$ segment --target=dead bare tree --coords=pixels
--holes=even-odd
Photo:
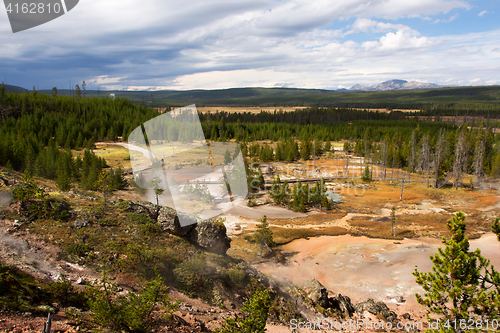
[[[485,142],[485,134],[481,133],[480,133],[478,139],[477,137],[476,142],[474,154],[474,168],[475,184],[480,185],[481,182],[484,175],[484,164]]]
[[[382,142],[382,148],[381,146],[382,151],[381,152],[382,166],[384,174],[384,180],[386,179],[386,175],[387,169],[386,171],[387,165],[388,146],[388,143],[385,138]]]
[[[426,134],[422,138],[418,154],[418,164],[421,171],[423,172],[425,171],[427,175],[427,187],[429,187],[429,183],[430,161],[430,152],[431,154],[428,134]]]
[[[416,130],[413,130],[410,142],[410,151],[408,165],[409,163],[409,176],[408,178],[410,181],[411,177],[411,173],[414,172],[415,167],[416,153],[417,144],[416,143]]]
[[[445,136],[447,134],[442,130],[444,129],[440,129],[437,142],[436,141],[436,145],[434,157],[434,188],[438,188],[439,169],[446,153],[447,148],[447,144]]]
[[[461,131],[455,147],[455,158],[453,166],[453,171],[455,179],[454,186],[457,191],[463,173],[466,168],[467,147],[467,143],[465,139],[464,131]]]

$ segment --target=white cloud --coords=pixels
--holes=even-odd
[[[432,23],[449,23],[453,21],[458,18],[459,18],[460,15],[457,13],[454,14],[454,15],[447,19],[437,19]]]
[[[447,14],[454,10],[471,8],[467,1],[455,0],[339,0],[335,1],[317,0],[243,0],[235,1],[219,0],[205,1],[191,0],[180,2],[157,0],[123,0],[118,7],[115,0],[86,0],[66,15],[47,24],[43,29],[54,33],[38,33],[34,30],[14,34],[0,33],[1,55],[0,70],[13,77],[25,79],[28,87],[36,80],[46,80],[47,75],[52,78],[49,88],[72,77],[74,82],[84,80],[95,85],[114,88],[167,87],[174,89],[215,88],[285,85],[289,86],[326,88],[359,83],[369,84],[396,77],[430,78],[442,82],[449,74],[458,79],[461,72],[465,81],[475,69],[486,67],[496,69],[489,73],[480,71],[488,81],[492,79],[497,67],[499,31],[491,32],[490,36],[474,35],[478,39],[461,40],[462,36],[431,37],[423,36],[411,26],[411,21],[403,18],[416,17],[431,21],[439,14]],[[358,42],[356,33],[384,33],[373,40]],[[458,19],[458,13],[446,20]],[[457,66],[450,69],[452,62]]]
[[[486,11],[488,10],[484,10],[482,11],[477,15],[481,17],[490,12]]]

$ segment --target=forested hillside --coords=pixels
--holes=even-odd
[[[127,137],[130,132],[141,123],[158,115],[157,111],[136,105],[125,99],[95,98],[86,98],[82,92],[73,97],[65,96],[58,96],[56,89],[51,96],[34,92],[18,94],[5,92],[3,86],[0,90],[0,165],[19,171],[28,171],[37,176],[55,180],[62,184],[78,180],[83,188],[93,188],[101,169],[106,166],[105,160],[97,158],[90,150],[95,142],[105,140],[117,140],[118,136]],[[83,158],[72,158],[71,149],[87,149]]]
[[[476,87],[455,87],[428,89],[359,92],[355,91],[314,89],[282,88],[234,88],[230,89],[175,91],[170,90],[150,91],[111,91],[87,90],[87,96],[92,97],[108,96],[113,93],[116,97],[127,98],[137,104],[155,107],[179,107],[194,104],[198,106],[257,106],[264,107],[307,106],[351,108],[379,108],[417,110],[427,111],[434,115],[438,114],[459,115],[471,115],[478,114],[493,117],[500,118],[500,86],[478,86]],[[60,95],[73,96],[77,91],[68,89],[59,91]],[[40,93],[51,94],[51,90],[41,90]],[[21,93],[22,87],[16,90]]]

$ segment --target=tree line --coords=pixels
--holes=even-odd
[[[84,90],[77,85],[74,96],[59,96],[55,87],[52,95],[40,94],[35,90],[25,93],[6,93],[3,84],[0,88],[0,165],[16,171],[27,171],[37,176],[57,181],[60,188],[66,189],[73,183],[79,183],[83,189],[96,189],[96,183],[102,170],[107,167],[106,162],[94,154],[91,150],[95,142],[105,140],[117,140],[120,135],[125,141],[131,131],[144,122],[158,115],[157,111],[133,104],[126,99],[102,97],[86,98]],[[115,170],[110,175],[117,188],[123,187],[121,171]],[[83,157],[73,157],[71,150],[85,149]],[[86,88],[84,82],[81,87]]]

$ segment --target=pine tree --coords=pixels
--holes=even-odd
[[[103,196],[103,210],[107,209],[106,208],[106,201],[107,195],[111,192],[112,188],[112,184],[111,186],[112,181],[109,176],[109,173],[104,170],[103,169],[99,175],[98,180],[94,183],[94,187],[99,190],[100,190]]]
[[[331,143],[329,139],[328,142],[327,140],[324,147],[324,151],[326,152],[329,152],[331,149]]]
[[[366,165],[363,173],[361,177],[361,180],[364,181],[371,181],[372,179],[372,178],[369,167],[370,166]]]
[[[465,332],[471,320],[480,320],[483,324],[488,320],[499,319],[500,295],[500,274],[495,271],[489,260],[481,256],[480,250],[469,251],[469,240],[464,234],[466,229],[465,216],[462,212],[458,212],[453,218],[447,221],[447,226],[452,235],[450,239],[443,237],[442,241],[446,248],[438,248],[438,253],[429,257],[433,263],[432,272],[425,273],[419,272],[416,268],[413,274],[416,278],[416,282],[421,285],[425,292],[423,296],[416,294],[417,301],[428,308],[428,312],[441,316],[439,323],[439,331],[452,332]]]
[[[302,160],[309,160],[311,155],[311,144],[309,140],[308,139],[304,139],[301,144],[300,151],[300,156]]]
[[[254,293],[252,297],[246,302],[244,304],[241,311],[243,317],[227,318],[222,325],[220,330],[215,330],[216,333],[262,333],[266,332],[266,323],[271,303],[270,297],[267,290],[263,290]]]
[[[60,168],[58,172],[56,183],[58,188],[62,191],[69,191],[71,188],[71,178],[68,174],[65,168]]]
[[[273,234],[271,230],[267,221],[267,217],[264,215],[262,219],[260,224],[257,225],[257,230],[255,234],[254,235],[254,240],[256,244],[260,247],[260,255],[262,255],[262,252],[263,248],[267,247],[271,247],[275,246],[275,244],[273,238]]]

